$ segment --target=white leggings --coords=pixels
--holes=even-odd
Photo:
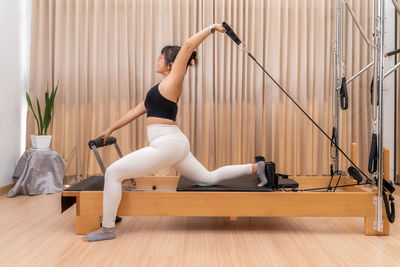
[[[122,184],[123,180],[145,175],[170,166],[176,169],[180,174],[185,176],[203,186],[210,185],[214,185],[224,180],[235,178],[243,175],[252,173],[252,164],[224,166],[214,171],[210,172],[194,157],[190,151],[190,145],[187,138],[176,125],[158,124],[152,124],[147,127],[149,146],[135,151],[125,156],[111,164],[106,170],[103,199],[103,219],[102,223],[104,227],[115,227],[115,220],[122,193]]]

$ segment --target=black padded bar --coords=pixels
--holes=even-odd
[[[104,176],[91,176],[87,178],[78,183],[75,184],[63,191],[103,191],[104,189]]]
[[[241,41],[234,32],[228,24],[224,21],[223,23],[222,21],[222,25],[226,30],[226,34],[238,45],[240,45]]]
[[[94,146],[98,148],[101,147],[110,145],[116,143],[116,138],[111,136],[109,137],[108,137],[105,144],[104,145],[104,140],[105,139],[101,138],[90,140],[88,144],[90,149]]]
[[[103,191],[104,189],[104,176],[91,176],[87,178],[78,183],[77,183],[70,187],[64,190],[65,191]],[[76,203],[76,197],[64,196],[62,196],[61,201],[61,211],[62,213]]]

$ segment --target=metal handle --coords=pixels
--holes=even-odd
[[[104,145],[104,138],[99,138],[91,140],[90,140],[88,144],[90,149],[92,149],[92,146],[95,146],[97,148],[110,145],[116,143],[116,138],[111,136],[109,137],[108,137]]]
[[[242,44],[241,43],[241,41],[233,31],[229,25],[224,21],[223,23],[222,21],[222,25],[226,30],[226,34],[238,45]]]

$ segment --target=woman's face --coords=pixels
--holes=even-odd
[[[168,74],[171,68],[172,64],[170,64],[170,66],[167,65],[164,58],[164,54],[160,55],[157,61],[156,70],[156,72],[164,75],[165,77]]]

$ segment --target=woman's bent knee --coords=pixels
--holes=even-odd
[[[105,174],[105,181],[108,180],[114,180],[118,181],[120,178],[118,174],[118,170],[116,166],[112,164],[106,169]]]

